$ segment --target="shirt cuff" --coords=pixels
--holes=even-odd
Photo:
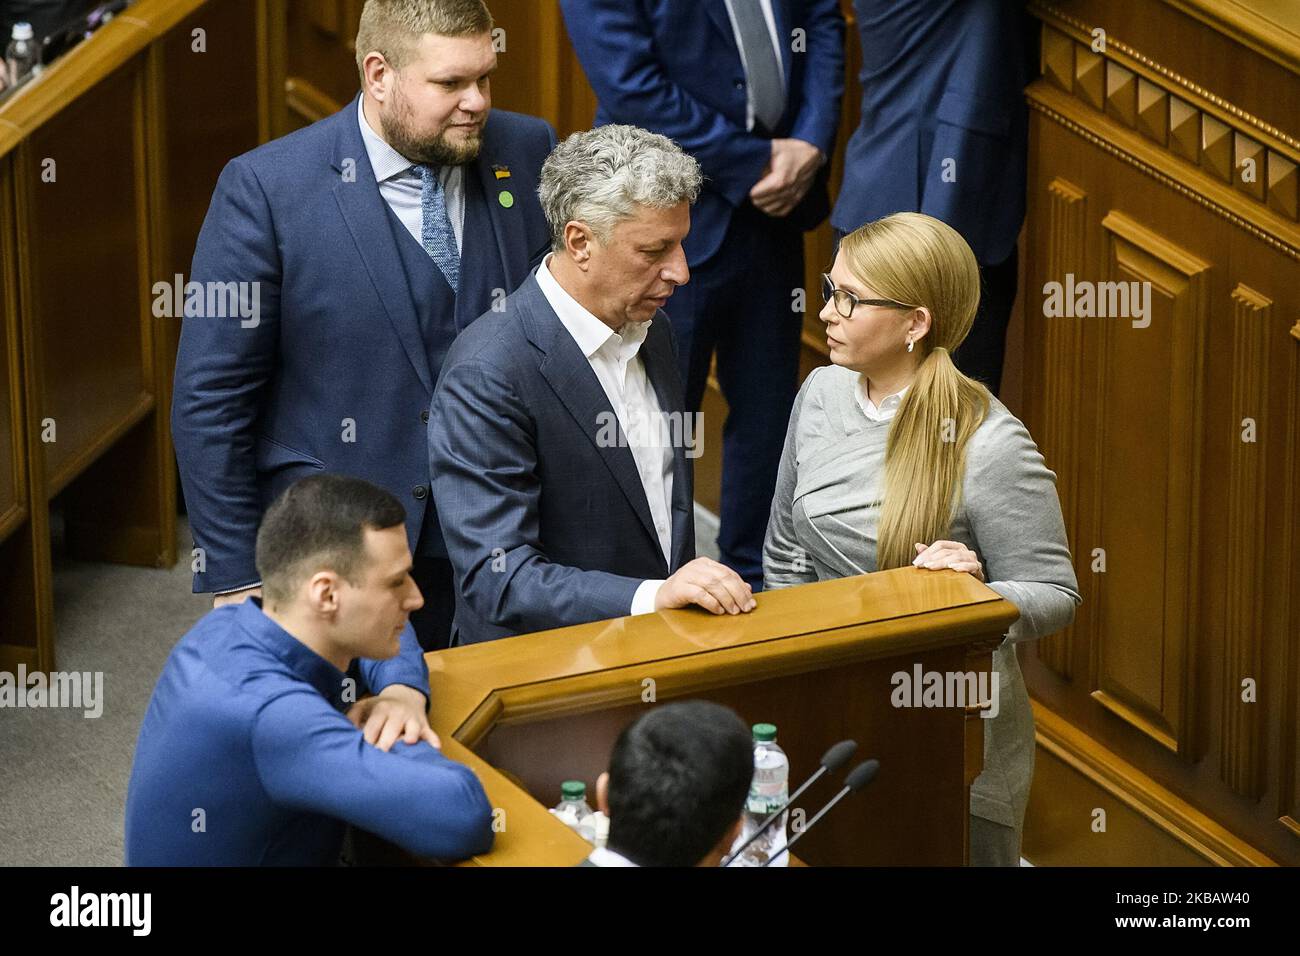
[[[660,588],[665,582],[664,580],[646,580],[639,585],[633,597],[629,614],[634,615],[653,613],[656,609],[657,594]]]

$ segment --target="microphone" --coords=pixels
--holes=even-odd
[[[739,848],[724,859],[720,865],[724,867],[729,865],[735,860],[785,812],[801,794],[825,774],[837,770],[851,758],[857,749],[857,742],[851,739],[841,741],[829,748],[819,762],[820,766],[787,800],[783,806],[769,815],[755,831]]]
[[[843,788],[805,824],[801,830],[783,847],[761,865],[767,867],[782,854],[788,851],[830,810],[847,795],[861,789],[873,780],[879,770],[879,760],[869,759],[855,767],[847,776]]]

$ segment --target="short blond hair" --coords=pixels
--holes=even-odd
[[[447,37],[473,36],[491,32],[495,23],[483,0],[366,0],[361,14],[355,46],[356,60],[362,83],[364,83],[364,60],[369,53],[378,51],[395,70],[401,70],[410,59],[415,45],[423,35],[429,33]]]

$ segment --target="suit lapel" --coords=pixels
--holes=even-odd
[[[736,42],[735,33],[726,4],[726,0],[703,0],[703,4],[708,15],[728,46],[739,56],[739,48]]]
[[[791,36],[790,13],[787,0],[772,0],[773,15],[776,31],[778,53],[781,59],[786,93],[786,114],[790,111],[792,92],[791,86],[792,50],[789,40]]]
[[[558,398],[598,453],[625,496],[654,545],[654,552],[662,563],[663,557],[635,460],[603,388],[588,361],[551,308],[535,279],[531,275],[517,293],[527,308],[524,325],[527,337],[546,354],[539,368]],[[618,440],[609,441],[611,422]]]
[[[490,116],[485,132],[483,148],[473,167],[479,179],[496,240],[498,254],[501,258],[501,268],[506,280],[506,292],[518,288],[528,274],[530,253],[524,229],[522,205],[513,194],[512,178],[497,179],[495,165],[508,172],[508,163],[497,153],[492,132],[492,121]],[[507,193],[514,201],[507,207],[502,200]]]
[[[385,202],[380,194],[358,125],[356,100],[339,115],[340,125],[332,166],[340,172],[340,180],[335,186],[333,192],[358,252],[396,334],[422,383],[431,395],[434,386],[426,350],[393,232],[388,222]],[[352,174],[345,178],[342,174],[346,168]]]
[[[672,560],[670,571],[675,570],[692,557],[682,554],[694,522],[692,466],[686,455],[685,441],[689,438],[702,441],[703,436],[687,431],[688,415],[684,408],[684,397],[673,354],[663,325],[669,321],[666,314],[659,312],[639,353],[649,380],[655,391],[661,411],[669,424],[668,433],[673,439],[673,484],[671,508],[672,532],[670,550]],[[692,415],[688,421],[692,426],[696,420]]]

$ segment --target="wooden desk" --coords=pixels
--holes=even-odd
[[[849,736],[861,742],[855,761],[876,756],[882,768],[874,784],[836,810],[800,844],[800,857],[811,865],[880,864],[963,865],[967,855],[969,786],[982,767],[983,727],[973,708],[894,708],[890,675],[921,665],[925,671],[989,671],[991,651],[1017,616],[1016,608],[968,575],[909,568],[761,594],[752,615],[716,618],[696,609],[627,617],[428,654],[432,703],[429,717],[448,754],[476,770],[503,825],[493,852],[469,862],[478,865],[573,865],[591,848],[548,813],[563,779],[583,779],[593,788],[619,732],[654,702],[702,697],[731,706],[749,723],[767,719],[779,725],[779,742],[790,756],[792,785],[806,779],[829,744]],[[803,806],[809,816],[837,790],[843,771],[813,788]]]

